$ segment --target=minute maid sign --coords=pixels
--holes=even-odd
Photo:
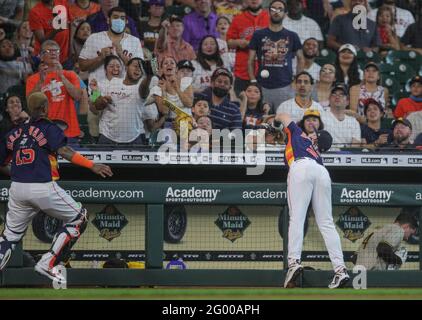
[[[349,204],[386,204],[390,203],[392,196],[396,191],[383,189],[385,190],[376,189],[371,187],[361,188],[359,189],[347,187],[343,187],[341,190],[340,203]]]

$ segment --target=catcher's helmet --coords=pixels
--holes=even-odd
[[[319,151],[324,152],[328,151],[331,148],[333,139],[332,138],[331,134],[328,131],[324,130],[319,130],[317,133],[318,145]]]

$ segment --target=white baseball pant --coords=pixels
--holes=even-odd
[[[345,267],[341,245],[340,238],[337,232],[333,221],[332,212],[331,187],[331,180],[328,172],[324,166],[318,164],[316,161],[309,158],[301,158],[292,163],[289,170],[287,183],[288,193],[288,201],[290,220],[288,234],[288,257],[289,263],[301,259],[304,235],[304,224],[309,204],[312,200],[312,206],[318,227],[322,235],[332,263],[334,270]]]
[[[23,236],[28,226],[35,214],[41,210],[47,214],[60,220],[66,223],[70,222],[76,218],[81,211],[81,205],[77,202],[60,187],[54,181],[43,183],[26,183],[12,182],[9,192],[8,213],[7,211],[4,235],[8,241],[19,241]]]

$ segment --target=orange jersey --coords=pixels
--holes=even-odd
[[[69,9],[71,18],[71,22],[72,22],[76,19],[86,19],[86,17],[92,14],[96,13],[101,10],[101,9],[100,5],[96,3],[91,1],[88,7],[89,8],[84,9],[80,8],[76,3],[69,6]]]
[[[61,120],[67,123],[68,127],[64,132],[67,137],[78,137],[80,134],[80,129],[75,106],[73,98],[69,94],[60,78],[56,72],[49,72],[46,76],[46,78],[40,90],[47,95],[49,101],[48,114],[48,118],[52,120]],[[28,96],[34,88],[36,84],[40,79],[40,73],[36,73],[28,77],[26,85],[26,95]],[[76,88],[80,88],[80,81],[75,72],[63,70],[63,73],[67,80],[73,84]]]
[[[41,2],[39,2],[30,10],[28,19],[31,30],[34,32],[38,30],[42,30],[45,37],[49,35],[53,30],[53,21],[54,17],[52,9],[47,6]],[[67,28],[57,33],[55,37],[52,39],[58,43],[60,47],[60,62],[63,63],[65,62],[69,55],[70,37],[70,33],[69,24],[71,20],[71,17],[67,2],[66,0],[54,0],[54,6],[60,5],[66,8],[66,12],[60,14],[66,14],[68,24]],[[35,37],[34,55],[38,55],[40,51],[40,45],[39,41]]]
[[[263,10],[260,14],[256,16],[252,15],[250,12],[246,11],[240,14],[234,16],[232,23],[229,28],[227,35],[227,41],[231,40],[244,39],[250,41],[254,32],[261,29],[267,28],[269,25],[269,14],[267,10]],[[237,49],[234,69],[234,73],[235,77],[245,80],[249,80],[248,69],[248,63],[249,50],[247,46],[245,49]],[[256,66],[257,69],[257,63]]]

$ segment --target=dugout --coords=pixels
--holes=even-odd
[[[233,159],[218,158],[220,162],[190,166],[179,159],[165,166],[153,164],[149,152],[140,152],[143,158],[131,151],[129,158],[124,154],[114,153],[84,153],[92,158],[112,165],[116,174],[111,181],[102,181],[72,166],[62,166],[62,180],[59,184],[79,201],[83,202],[90,212],[90,224],[73,251],[71,269],[67,269],[68,286],[283,286],[285,265],[283,248],[287,248],[287,233],[288,211],[286,204],[285,168],[267,158],[268,167],[262,176],[249,176],[245,174],[246,163],[233,163]],[[392,221],[403,207],[410,207],[419,217],[422,200],[421,155],[354,155],[342,154],[324,156],[333,181],[334,220],[341,237],[347,266],[351,268],[350,256],[362,240],[373,228]],[[306,270],[301,282],[303,287],[325,287],[333,275],[326,251],[311,214],[308,220],[304,246],[304,265],[316,270]],[[411,243],[406,243],[409,253],[407,262],[400,271],[368,272],[368,287],[422,287],[422,259],[420,237],[415,237]],[[1,275],[1,286],[33,286],[49,284],[49,280],[35,273],[31,267],[24,267],[23,251],[17,250],[10,265]],[[30,226],[21,248],[33,255],[47,251],[50,244],[39,239]],[[102,269],[102,262],[115,258],[144,262],[145,269]],[[0,201],[4,202],[3,215],[7,198],[9,181],[0,181]],[[44,227],[54,233],[54,224]],[[133,159],[126,163],[123,159]]]

